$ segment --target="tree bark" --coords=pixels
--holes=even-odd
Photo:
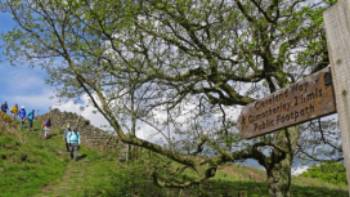
[[[292,155],[288,154],[287,154],[286,158],[275,164],[271,168],[267,169],[266,174],[267,172],[267,178],[268,190],[269,196],[274,197],[289,197],[291,196],[290,192],[291,180],[291,173],[292,159]]]
[[[274,148],[270,157],[267,158],[265,165],[267,177],[268,190],[269,196],[274,197],[290,197],[291,195],[290,189],[291,183],[291,169],[294,155],[294,151],[297,145],[299,137],[299,128],[295,126],[296,127],[291,127],[287,129],[276,134],[274,141],[274,144],[279,148]]]

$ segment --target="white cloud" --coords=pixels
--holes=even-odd
[[[300,166],[298,167],[292,168],[292,174],[293,176],[297,176],[307,171],[310,166],[306,165],[302,166]]]
[[[53,92],[49,91],[45,91],[47,92],[42,92],[41,94],[33,95],[24,95],[6,96],[5,95],[4,100],[8,101],[10,105],[15,104],[17,104],[21,106],[25,106],[27,110],[32,109],[39,110],[43,112],[47,111],[50,105],[51,106],[54,102],[53,98],[52,100]]]

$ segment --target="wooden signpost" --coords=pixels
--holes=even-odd
[[[335,102],[331,74],[328,67],[323,70],[296,83],[285,89],[283,89],[263,99],[253,103],[244,108],[238,121],[240,130],[241,137],[246,138],[251,138],[293,125],[304,122],[308,120],[331,114],[336,112]]]
[[[330,62],[330,70],[328,68],[308,77],[301,81],[277,92],[261,100],[256,101],[243,109],[241,115],[238,120],[240,133],[243,138],[251,138],[294,125],[326,115],[337,112],[342,136],[342,145],[348,183],[350,193],[350,0],[338,0],[337,4],[326,11],[324,16]]]
[[[349,192],[350,192],[350,0],[338,0],[337,4],[325,12],[324,15],[327,39],[329,56],[334,84],[335,93],[339,123],[342,137],[342,145],[345,167],[346,167]]]

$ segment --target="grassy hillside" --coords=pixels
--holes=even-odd
[[[258,170],[236,165],[225,165],[220,168],[216,177],[202,184],[185,190],[160,188],[153,184],[151,177],[152,166],[165,160],[143,150],[140,159],[135,161],[122,163],[117,160],[116,152],[110,153],[102,153],[82,146],[81,154],[87,155],[83,160],[71,162],[66,151],[65,153],[62,137],[58,130],[54,130],[54,136],[48,140],[41,140],[38,130],[34,131],[1,128],[0,133],[0,196],[36,196],[40,197],[49,196],[114,196],[118,197],[137,196],[157,196],[162,197],[183,196],[237,196],[241,195],[252,196],[268,196],[267,191],[264,172]],[[294,196],[316,197],[321,196],[348,196],[346,184],[332,183],[320,177],[300,176],[293,179],[292,191]]]
[[[63,175],[67,160],[62,156],[63,152],[61,148],[62,143],[56,138],[49,141],[41,140],[38,136],[37,132],[20,131],[13,129],[5,131],[1,129],[0,134],[0,171],[1,175],[0,182],[0,196],[30,196],[40,191],[40,189],[53,179],[55,179]]]

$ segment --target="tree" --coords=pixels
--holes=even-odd
[[[86,0],[68,0],[64,1],[44,0],[1,0],[3,8],[11,13],[19,26],[4,36],[7,44],[7,54],[15,60],[22,57],[47,69],[52,85],[56,86],[62,96],[74,97],[83,94],[87,94],[97,109],[107,120],[123,142],[148,149],[165,156],[183,166],[177,172],[193,170],[198,177],[184,178],[180,176],[171,177],[155,173],[155,180],[162,186],[184,187],[195,184],[214,176],[216,170],[221,164],[251,158],[257,160],[266,170],[270,196],[290,196],[291,168],[300,135],[299,127],[293,127],[249,141],[239,139],[233,116],[238,113],[237,108],[248,104],[260,97],[285,87],[303,76],[327,66],[328,58],[324,33],[322,29],[322,11],[329,6],[330,1],[288,1],[232,0],[193,1],[185,0],[174,1]],[[146,123],[165,137],[170,146],[164,146],[139,138],[135,133],[127,134],[128,126],[138,121]],[[179,150],[180,142],[189,146],[187,153]],[[130,110],[121,112],[122,106],[131,106]],[[130,128],[135,131],[135,124]],[[211,154],[203,154],[205,150]]]

